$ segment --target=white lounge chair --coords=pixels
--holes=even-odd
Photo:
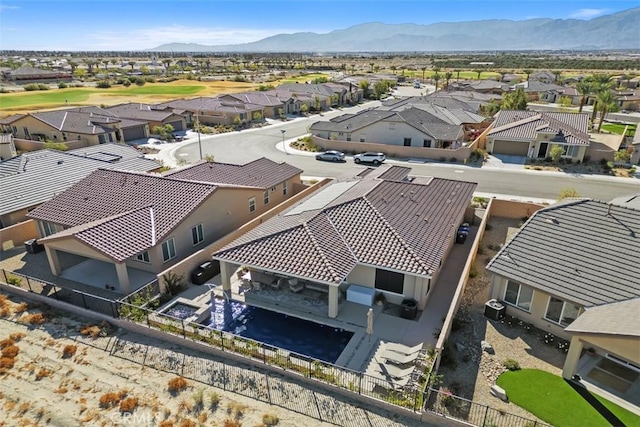
[[[410,378],[415,369],[415,366],[410,366],[406,368],[402,368],[394,365],[393,364],[383,363],[378,362],[378,370],[384,374],[382,375],[388,376],[394,379]]]
[[[411,376],[407,376],[402,378],[394,378],[378,370],[376,370],[365,374],[371,377],[379,380],[384,381],[386,387],[396,390],[406,387],[410,382],[412,380]]]
[[[420,352],[423,348],[424,342],[411,347],[402,344],[396,343],[392,343],[388,342],[384,343],[385,349],[388,350],[405,355],[411,355]]]
[[[420,351],[412,354],[404,354],[393,351],[388,349],[384,349],[381,354],[381,358],[382,358],[389,362],[394,363],[398,365],[404,365],[412,363],[416,361],[420,354]]]

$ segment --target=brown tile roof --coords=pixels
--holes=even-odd
[[[302,170],[283,162],[284,163],[277,163],[264,157],[242,165],[213,162],[208,162],[198,163],[192,166],[165,174],[166,177],[194,181],[259,188],[264,189],[270,188],[282,182],[302,173]]]
[[[98,169],[62,193],[37,208],[28,215],[31,218],[75,228],[71,231],[75,237],[117,260],[124,260],[154,245],[149,242],[161,242],[188,215],[216,190],[216,185],[166,178],[161,176],[102,169]],[[53,239],[65,235],[59,233],[48,238]]]
[[[170,118],[174,115],[174,111],[168,110],[154,109],[151,105],[140,103],[130,103],[128,104],[121,104],[109,107],[107,109],[110,113],[114,114],[118,117],[146,121],[156,121],[161,122]]]
[[[475,183],[435,178],[424,184],[385,180],[385,174],[394,175],[401,171],[383,165],[373,173],[352,179],[357,181],[351,188],[338,181],[324,188],[290,209],[269,220],[232,242],[213,256],[219,259],[282,272],[295,276],[330,283],[339,284],[358,263],[426,276],[439,268],[444,254],[476,187]],[[328,199],[324,207],[316,207]],[[332,194],[341,191],[339,195]]]
[[[588,126],[589,114],[563,113],[549,113],[515,110],[502,110],[497,114],[493,129],[487,135],[491,137],[525,139],[534,140],[539,132],[552,132],[556,133],[562,131],[568,144],[577,145],[589,145]]]
[[[72,111],[59,110],[45,112],[29,113],[30,115],[60,131],[94,135],[113,132],[115,124],[120,122],[120,120],[112,117],[98,116],[91,113]]]

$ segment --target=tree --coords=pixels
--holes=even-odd
[[[562,146],[558,145],[554,145],[551,149],[549,153],[550,156],[553,162],[556,163],[560,160],[564,152],[564,150]]]
[[[376,99],[380,99],[382,95],[383,95],[388,92],[391,86],[391,82],[390,82],[386,80],[381,80],[383,81],[379,81],[374,84],[374,95]]]
[[[506,110],[526,110],[527,106],[527,99],[523,89],[519,88],[514,92],[510,92],[503,95],[503,99],[501,109]]]
[[[371,68],[371,72],[375,71],[374,70],[375,63],[372,62],[370,63],[369,64]]]
[[[85,61],[85,62],[88,68],[88,72],[89,74],[93,74],[93,66],[95,66],[97,62],[96,60],[90,59],[88,60]]]
[[[128,65],[131,66],[131,70],[132,72],[134,71],[134,67],[136,63],[135,61],[128,61]]]
[[[423,82],[425,78],[425,74],[427,67],[422,67],[421,66],[422,76]]]
[[[562,72],[561,70],[555,70],[551,72],[555,75],[554,83],[556,83],[560,82],[561,78]]]
[[[253,113],[253,119],[254,121],[258,121],[262,120],[263,117],[261,112],[257,111]]]
[[[534,70],[528,69],[523,69],[523,71],[526,75],[526,81],[529,81],[529,78],[533,71]]]
[[[613,93],[608,89],[598,92],[597,99],[597,103],[600,107],[601,111],[600,121],[597,130],[599,133],[601,130],[601,128],[605,120],[606,114],[617,107]]]
[[[154,134],[159,135],[162,140],[172,140],[175,138],[173,134],[174,128],[171,124],[166,124],[162,126],[154,126],[152,130],[153,135]]]
[[[438,89],[438,85],[440,78],[441,80],[441,75],[437,72],[436,71],[432,77],[432,78],[435,84],[435,91],[439,90]]]
[[[614,162],[617,163],[628,163],[630,159],[630,153],[625,150],[621,150],[623,151],[618,151],[614,153]]]
[[[450,79],[452,78],[453,74],[453,73],[449,71],[445,73],[445,87],[448,87],[449,85]]]
[[[308,104],[304,103],[300,106],[300,112],[304,114],[306,114],[309,110]]]
[[[68,65],[71,67],[72,73],[72,74],[75,73],[76,69],[77,69],[78,63],[73,61],[68,61]]]
[[[600,73],[592,75],[593,87],[593,91],[596,95],[596,100],[594,101],[592,114],[591,117],[591,122],[594,123],[596,118],[599,107],[598,105],[599,101],[598,96],[601,93],[605,91],[609,91],[612,85],[611,76],[604,74]]]
[[[104,65],[105,72],[108,68],[108,64],[111,62],[107,59],[105,59],[101,61]]]
[[[477,79],[479,80],[481,76],[483,70],[479,69],[474,69],[473,72],[475,72],[477,75]]]
[[[370,93],[370,82],[367,80],[361,80],[359,83],[359,88],[362,89],[364,98],[368,98]]]
[[[73,73],[74,77],[81,79],[87,76],[88,73],[86,69],[82,68],[77,68]]]
[[[579,109],[579,113],[582,113],[583,108],[589,95],[591,95],[593,91],[593,83],[588,79],[584,79],[576,84],[576,90],[581,96],[580,104]]]
[[[454,69],[454,71],[456,74],[456,80],[459,81],[460,77],[460,72],[463,70],[459,69]]]
[[[237,127],[238,126],[240,126],[242,122],[240,117],[239,115],[235,115],[233,121],[233,125]]]

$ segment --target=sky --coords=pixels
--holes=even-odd
[[[251,42],[280,33],[310,32],[325,33],[368,22],[424,24],[496,19],[524,20],[534,18],[575,19],[586,20],[640,6],[639,0],[495,0],[491,1],[443,0],[294,0],[287,1],[267,0],[256,1],[248,0],[116,0],[104,1],[82,0],[0,0],[0,50],[126,51],[150,49],[166,43],[176,42],[209,45],[235,44]]]

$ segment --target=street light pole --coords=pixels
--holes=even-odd
[[[199,153],[199,157],[201,161],[203,158],[202,147],[201,142],[200,125],[199,116],[199,112],[197,109],[196,113],[197,131],[198,139]]]
[[[284,150],[286,155],[290,154],[287,151],[285,141],[285,134],[286,130],[282,129],[281,131],[282,135],[283,147]]]

